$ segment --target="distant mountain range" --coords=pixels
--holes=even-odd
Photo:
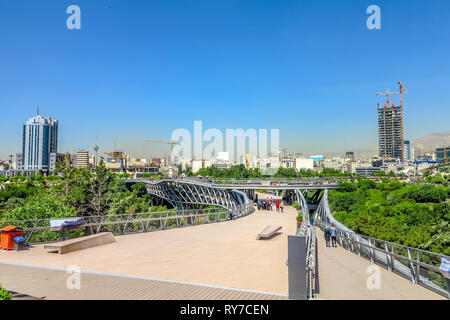
[[[413,148],[419,148],[427,152],[431,152],[435,150],[437,148],[445,146],[450,146],[450,131],[446,131],[448,132],[438,133],[433,133],[417,139],[412,140],[411,143]]]
[[[439,133],[433,133],[417,139],[411,140],[412,148],[418,148],[426,152],[433,152],[437,148],[445,146],[450,146],[450,131]],[[354,151],[356,159],[368,160],[373,156],[378,154],[378,149],[357,149],[355,150],[347,150],[350,151]],[[327,158],[338,157],[345,157],[345,151],[341,152],[330,152],[323,155]]]

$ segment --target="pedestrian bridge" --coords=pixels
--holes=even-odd
[[[354,232],[334,219],[328,204],[328,191],[325,190],[314,213],[310,210],[309,205],[303,194],[299,192],[300,205],[303,218],[303,222],[296,235],[289,238],[290,246],[289,253],[299,251],[294,246],[295,242],[299,241],[298,237],[303,239],[306,249],[300,250],[303,254],[298,261],[302,267],[293,271],[290,267],[290,277],[298,278],[298,270],[302,270],[301,278],[306,277],[306,285],[301,283],[302,290],[290,290],[290,297],[295,296],[302,298],[355,299],[441,299],[450,298],[449,281],[444,278],[439,269],[443,255],[398,244],[358,234]],[[337,228],[337,235],[338,247],[326,247],[322,230],[327,226],[333,225]],[[314,216],[314,226],[310,222],[310,215]]]
[[[309,191],[313,190],[319,193],[322,190],[334,189],[340,187],[336,179],[253,179],[244,180],[226,179],[222,180],[208,179],[203,178],[199,179],[184,178],[180,179],[146,180],[144,179],[128,179],[124,181],[128,184],[144,183],[149,194],[158,198],[166,201],[175,208],[182,209],[187,209],[202,205],[212,205],[234,210],[245,207],[255,199],[255,192],[258,190],[283,190],[283,196],[290,201],[299,201],[297,190]]]
[[[339,188],[339,179],[333,178],[319,178],[287,179],[281,179],[277,178],[271,179],[222,179],[200,178],[190,178],[167,179],[159,180],[137,179],[127,179],[125,183],[134,183],[141,182],[147,185],[179,185],[184,184],[202,186],[219,190],[295,190],[299,189],[306,190],[315,190],[334,189]]]
[[[309,242],[317,260],[308,256],[307,268],[312,267],[310,288],[314,294],[308,298],[329,299],[446,299],[443,295],[424,287],[397,273],[398,264],[392,271],[382,265],[382,255],[374,256],[374,263],[367,256],[363,249],[358,256],[356,242],[352,250],[346,234],[342,233],[338,248],[326,248],[320,228],[303,224],[298,231],[296,225],[297,210],[290,206],[285,206],[284,212],[257,210],[252,213],[247,212],[235,220],[224,219],[217,222],[187,225],[151,232],[136,232],[116,236],[116,242],[106,245],[61,255],[45,252],[43,244],[34,243],[27,251],[0,251],[0,283],[9,290],[39,298],[54,299],[235,299],[286,299],[293,298],[290,294],[290,269],[295,263],[289,256],[288,238],[297,234],[315,235],[316,242]],[[67,289],[67,267],[79,267],[81,271],[81,286],[79,290]],[[282,225],[281,233],[267,240],[256,240],[256,236],[268,225]],[[376,288],[368,286],[368,280],[371,275],[366,272],[375,266],[379,266],[380,283]],[[425,282],[425,265],[421,265],[419,281]],[[141,218],[135,224],[140,225]],[[268,195],[259,194],[260,198]]]

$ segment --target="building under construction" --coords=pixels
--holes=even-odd
[[[385,93],[377,93],[377,95],[387,95],[387,101],[383,103],[383,108],[378,103],[378,120],[379,142],[379,153],[380,157],[389,158],[395,158],[404,161],[404,138],[403,115],[403,93],[408,93],[401,83],[399,81],[400,92],[389,92],[389,90]],[[389,95],[393,94],[400,94],[401,105],[395,106],[393,101],[390,106]]]

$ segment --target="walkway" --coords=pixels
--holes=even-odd
[[[241,290],[211,286],[200,285],[171,281],[157,280],[140,277],[134,277],[84,272],[80,275],[80,289],[68,290],[66,283],[69,276],[65,269],[60,269],[14,265],[0,263],[0,271],[2,282],[5,287],[14,289],[42,299],[57,300],[278,300],[287,299],[287,296],[246,290]],[[13,300],[34,300],[39,298],[25,297],[15,294]]]
[[[284,213],[273,211],[258,211],[248,216],[236,220],[153,232],[117,236],[115,243],[74,252],[62,255],[47,252],[42,245],[36,245],[25,251],[0,251],[0,261],[51,267],[65,269],[69,266],[77,264],[82,270],[131,276],[136,276],[187,283],[242,289],[282,295],[286,298],[288,293],[288,269],[286,265],[287,253],[287,236],[296,233],[296,209],[287,206]],[[57,277],[58,281],[38,281],[32,286],[27,287],[22,284],[28,282],[26,275],[22,276],[19,272],[4,272],[0,269],[0,282],[10,290],[39,297],[45,296],[50,298],[51,286],[61,286],[61,278]],[[257,235],[268,225],[282,225],[281,234],[269,240],[256,240]],[[103,285],[99,285],[89,296],[103,297]],[[185,296],[176,295],[177,298],[189,299],[191,290],[185,290]],[[45,274],[40,274],[39,279],[47,278]],[[43,292],[37,291],[32,288],[37,288]]]
[[[367,280],[371,274],[366,273],[369,266],[374,265],[369,261],[341,247],[326,247],[323,232],[318,228],[316,228],[317,231],[318,243],[319,275],[320,292],[317,297],[321,299],[346,300],[410,300],[414,299],[419,300],[446,300],[445,298],[429,290],[418,285],[414,285],[408,280],[379,266],[381,278],[381,289],[369,290],[367,286]]]
[[[231,221],[145,233],[117,236],[115,243],[62,255],[46,252],[41,244],[24,251],[0,251],[0,283],[9,290],[40,298],[53,299],[280,299],[286,299],[288,293],[287,236],[296,233],[296,210],[291,207],[285,207],[284,213],[273,211],[258,211],[246,217]],[[317,228],[318,235],[320,299],[370,300],[381,299],[446,299],[381,267],[381,290],[368,290],[366,283],[369,276],[366,272],[370,262],[340,247],[334,248],[325,247],[323,233]],[[77,265],[83,270],[80,290],[68,290],[65,285],[69,275],[63,271],[71,265]],[[257,235],[268,225],[282,225],[281,234],[269,240],[256,240]],[[29,264],[41,267],[35,268],[17,264]]]

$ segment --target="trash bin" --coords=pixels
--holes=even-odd
[[[14,250],[18,251],[23,250],[24,245],[25,241],[24,237],[20,236],[17,236],[13,238],[14,242]]]
[[[1,234],[0,247],[7,250],[11,250],[14,249],[14,237],[18,236],[23,237],[23,228],[18,227],[14,226],[8,226],[0,229]]]

